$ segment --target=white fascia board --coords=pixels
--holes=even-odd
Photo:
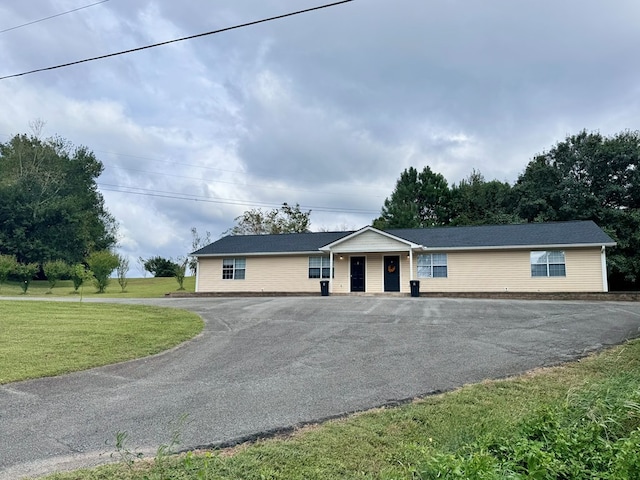
[[[205,254],[197,255],[196,258],[219,258],[242,257],[271,256],[293,256],[316,255],[324,253],[318,249],[314,251],[284,252],[261,252],[239,253],[227,253]]]
[[[322,251],[328,253],[332,251],[335,253],[377,253],[400,252],[407,252],[409,249],[414,250],[420,250],[422,246],[416,246],[407,244],[405,249],[400,246],[396,247],[391,246],[389,247],[364,249],[355,247],[346,249],[334,248],[331,250],[324,250],[325,246]]]
[[[419,248],[422,246],[409,241],[400,237],[396,236],[375,228],[371,226],[366,226],[359,230],[337,240],[320,248],[320,250],[325,251],[331,251],[336,246],[344,242],[354,238],[368,231],[370,231],[394,240],[398,242],[406,244],[409,248]]]
[[[475,247],[471,246],[465,247],[421,247],[421,251],[458,251],[481,250],[534,250],[532,249],[541,250],[555,249],[578,248],[590,248],[613,247],[617,244],[615,243],[608,243],[604,244],[600,243],[594,244],[556,244],[534,245],[515,245],[493,246],[489,246]]]

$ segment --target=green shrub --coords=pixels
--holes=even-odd
[[[17,263],[15,256],[11,255],[0,255],[0,287],[6,282],[8,278],[15,270]]]
[[[110,275],[119,266],[119,260],[117,255],[109,251],[106,250],[95,252],[89,255],[87,262],[94,277],[94,283],[97,289],[98,293],[103,293],[110,282]]]
[[[69,275],[73,283],[75,293],[81,287],[86,280],[93,278],[93,273],[89,270],[82,264],[77,264],[69,267]]]
[[[125,292],[126,287],[128,283],[128,280],[126,276],[129,270],[129,262],[128,258],[123,255],[117,255],[118,260],[118,264],[116,268],[118,282],[121,288],[121,292]]]
[[[20,283],[23,294],[27,293],[29,286],[34,277],[38,271],[39,267],[38,263],[26,263],[28,264],[17,263],[15,267],[14,272]]]
[[[49,292],[53,289],[58,281],[69,274],[69,266],[62,260],[56,260],[43,263],[43,270],[49,284]]]
[[[184,286],[184,282],[186,275],[186,271],[188,262],[188,258],[180,259],[179,257],[178,262],[175,266],[174,271],[174,275],[179,285],[178,291],[185,290]]]
[[[168,259],[158,256],[144,260],[144,266],[145,270],[146,270],[154,275],[154,277],[174,277],[177,264],[170,259]]]

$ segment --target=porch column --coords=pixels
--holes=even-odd
[[[409,251],[410,269],[410,280],[414,280],[413,258],[413,251],[410,247]]]
[[[197,263],[196,262],[195,281],[195,292],[199,292],[199,278],[200,270],[199,266],[200,264],[199,257],[196,257]]]
[[[607,266],[606,259],[605,246],[601,246],[601,258],[602,280],[602,287],[604,292],[608,292],[608,287]]]
[[[334,269],[334,254],[332,249],[330,252],[330,267],[329,288],[329,294],[333,293],[333,288],[332,290],[333,284],[333,279],[334,273],[333,275]]]

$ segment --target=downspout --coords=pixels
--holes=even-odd
[[[605,248],[604,244],[601,248],[602,282],[602,287],[604,292],[608,292],[608,285],[607,270],[606,257]]]

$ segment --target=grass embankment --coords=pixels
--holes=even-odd
[[[588,479],[595,478],[640,479],[640,342],[636,341],[584,360],[561,367],[540,370],[514,379],[486,382],[428,398],[398,408],[378,410],[304,429],[286,438],[266,440],[224,451],[203,452],[171,457],[165,456],[166,448],[161,448],[154,462],[125,462],[92,470],[49,476],[48,480],[169,479],[457,479]]]
[[[196,314],[176,309],[139,306],[86,303],[16,301],[0,301],[0,384],[21,380],[62,374],[154,354],[174,346],[198,334],[203,329],[203,322]]]
[[[178,291],[179,286],[175,278],[149,277],[151,278],[133,278],[129,279],[124,293],[115,278],[110,279],[110,283],[105,293],[98,294],[93,284],[89,281],[75,293],[71,280],[59,281],[51,291],[47,281],[32,281],[26,294],[27,297],[76,297],[117,298],[152,298],[161,297],[166,293]],[[9,282],[0,286],[0,296],[19,296],[24,295],[20,286],[17,282]],[[185,277],[184,284],[184,292],[195,292],[195,277]]]

